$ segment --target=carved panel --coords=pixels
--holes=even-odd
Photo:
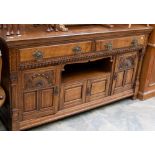
[[[125,70],[129,68],[133,68],[135,64],[135,62],[136,56],[134,55],[130,55],[132,56],[124,57],[120,57],[119,59],[119,63],[120,61],[118,68],[120,70]]]
[[[126,77],[125,84],[131,84],[133,80],[131,79],[133,79],[134,69],[129,69],[126,74]]]
[[[58,96],[55,96],[54,93],[54,88],[55,87],[51,88],[39,90],[30,91],[23,93],[23,107],[22,120],[26,120],[33,119],[37,117],[42,117],[48,115],[50,115],[56,113],[58,105]]]
[[[61,90],[61,94],[60,109],[62,109],[69,108],[74,106],[79,105],[85,102],[85,98],[86,82],[84,81],[79,81],[77,82],[78,81],[74,82],[68,83],[63,84]]]
[[[24,112],[27,112],[37,110],[37,98],[36,100],[37,95],[36,92],[28,92],[30,93],[25,93],[23,98],[24,102],[24,109],[23,107]]]
[[[124,71],[122,71],[116,74],[116,82],[115,87],[120,88],[118,87],[122,87],[123,83]]]
[[[28,90],[29,89],[36,89],[48,87],[53,86],[54,82],[54,71],[47,71],[47,72],[27,73],[24,75],[24,89]]]
[[[94,79],[89,79],[87,83],[86,98],[86,102],[88,102],[98,99],[102,98],[106,96],[108,96],[109,89],[110,79],[110,75],[107,75],[107,76],[92,78]]]
[[[53,89],[44,89],[46,90],[42,90],[41,97],[41,103],[40,108],[47,108],[52,107],[55,105],[53,104],[54,98],[54,93]]]

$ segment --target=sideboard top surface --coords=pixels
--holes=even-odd
[[[96,37],[96,38],[105,37],[105,38],[110,36],[110,35],[114,36],[115,35],[119,36],[128,35],[139,34],[150,33],[150,32],[152,29],[152,27],[148,27],[145,25],[131,25],[133,26],[129,29],[127,24],[121,25],[115,25],[115,27],[111,28],[106,27],[102,25],[96,24],[95,25],[91,24],[89,25],[81,25],[67,26],[69,27],[69,31],[67,32],[46,32],[46,30],[44,26],[33,27],[32,25],[28,25],[24,26],[27,27],[23,31],[21,36],[5,37],[3,37],[6,41],[9,47],[10,46],[15,46],[27,44],[32,44],[45,43],[49,41],[58,42],[62,40],[75,40],[80,38],[81,39],[90,39]],[[3,36],[2,34],[2,30],[0,30],[0,35]]]

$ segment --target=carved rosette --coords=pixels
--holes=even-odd
[[[118,68],[120,70],[125,70],[129,68],[131,68],[135,66],[135,61],[136,57],[134,54],[133,56],[125,57],[120,57],[119,62],[120,62]]]
[[[54,80],[54,73],[53,71],[49,71],[47,72],[32,73],[28,73],[24,75],[24,89],[28,90],[29,89],[36,89],[48,87],[53,86]]]

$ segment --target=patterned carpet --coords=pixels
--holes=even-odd
[[[31,129],[31,131],[103,131],[107,130],[114,131],[128,131],[155,130],[155,98],[152,98],[145,101],[133,100],[129,98],[129,99],[122,100],[109,105],[105,106],[76,115],[60,120],[56,122],[50,123]],[[0,121],[0,131],[2,131],[6,130],[2,123]]]

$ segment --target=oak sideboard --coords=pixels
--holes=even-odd
[[[148,27],[144,25],[134,25],[129,29],[127,25],[117,25],[111,28],[105,27],[102,25],[84,25],[70,26],[67,32],[45,32],[41,26],[34,27],[30,25],[27,25],[28,28],[19,36],[2,37],[1,39],[2,47],[1,48],[3,61],[2,74],[2,86],[6,93],[6,101],[0,110],[0,118],[9,130],[23,130],[60,119],[65,117],[91,109],[128,97],[136,98],[138,93],[141,68],[149,35],[152,31],[152,27]]]

